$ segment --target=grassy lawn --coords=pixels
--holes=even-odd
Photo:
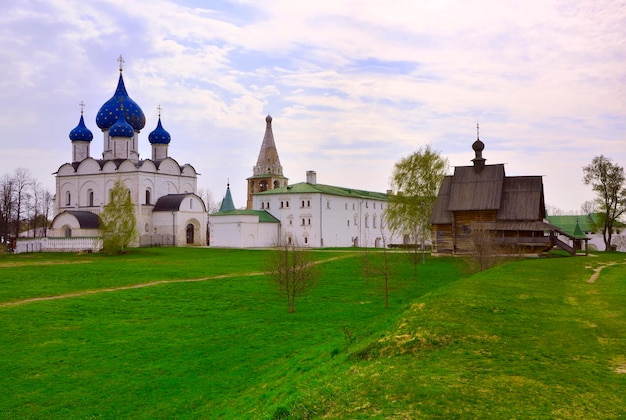
[[[293,315],[263,272],[269,251],[158,248],[135,250],[124,256],[54,254],[0,255],[0,418],[264,418],[490,418],[619,418],[626,405],[626,268],[624,254],[600,254],[594,257],[556,258],[515,261],[469,277],[460,259],[437,258],[418,266],[417,279],[405,255],[394,252],[389,311],[385,309],[381,280],[363,276],[363,255],[343,250],[315,251],[315,260],[343,258],[322,263],[320,283],[297,300]],[[17,304],[19,300],[159,282],[152,286]],[[595,282],[588,283],[595,267],[612,262],[620,263],[604,268]],[[375,262],[380,254],[369,254]],[[172,282],[187,279],[208,280]]]

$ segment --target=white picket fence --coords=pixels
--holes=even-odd
[[[102,249],[102,237],[46,237],[44,238],[20,239],[16,241],[15,253],[42,252],[97,252]]]

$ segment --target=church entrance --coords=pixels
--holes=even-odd
[[[189,244],[194,244],[194,228],[193,224],[188,224],[186,228],[186,243]]]

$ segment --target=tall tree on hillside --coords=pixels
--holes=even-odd
[[[134,240],[137,234],[135,214],[129,191],[124,184],[122,180],[118,178],[110,192],[110,202],[104,206],[103,210],[100,214],[101,222],[101,229],[103,233],[103,247],[106,252],[117,254],[124,253],[129,244]]]
[[[611,249],[612,237],[615,223],[618,219],[626,210],[626,194],[624,169],[609,158],[600,155],[593,158],[592,162],[587,166],[583,167],[584,175],[583,180],[586,185],[591,185],[593,190],[598,195],[596,201],[599,207],[600,213],[599,227],[602,227],[604,242],[607,250]]]
[[[429,221],[433,206],[443,179],[448,170],[449,164],[447,159],[442,157],[437,151],[432,150],[429,146],[425,146],[408,156],[402,158],[395,164],[391,179],[391,187],[394,194],[390,199],[385,214],[388,226],[390,230],[402,236],[412,246],[414,267],[416,270],[420,245],[424,239],[430,237],[430,228]]]

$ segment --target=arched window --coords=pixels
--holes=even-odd
[[[71,194],[68,190],[66,193],[66,204],[67,206],[71,205]]]
[[[68,238],[71,237],[72,237],[72,231],[70,227],[68,226],[66,226],[64,230],[64,236]]]
[[[275,189],[280,187],[280,185],[279,181],[274,181],[274,183],[273,184]]]
[[[88,190],[88,205],[89,207],[93,207],[94,205],[94,193],[92,189]]]
[[[147,205],[151,205],[151,192],[149,188],[145,190],[145,204]]]
[[[267,181],[265,180],[261,180],[259,184],[259,192],[262,192],[267,190]]]

